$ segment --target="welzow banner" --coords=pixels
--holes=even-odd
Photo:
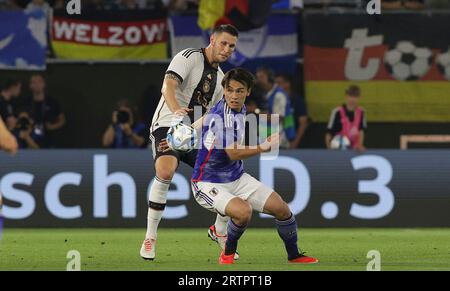
[[[347,13],[343,14],[304,12],[304,64],[306,87],[306,96],[311,116],[318,121],[327,122],[332,109],[344,102],[345,90],[350,84],[358,84],[362,90],[361,104],[365,108],[369,122],[411,122],[415,121],[450,122],[450,39],[447,33],[450,29],[450,13],[389,13],[383,11],[381,15],[373,16],[363,13]]]
[[[296,70],[296,61],[298,52],[297,29],[297,15],[289,14],[276,14],[269,17],[267,24],[260,28],[254,29],[248,31],[240,32],[239,37],[238,44],[235,52],[229,61],[220,67],[225,71],[233,67],[242,66],[254,71],[259,66],[264,65],[272,67],[275,71],[279,72],[294,73]],[[202,31],[197,23],[198,17],[193,15],[179,15],[170,17],[170,28],[172,40],[172,56],[186,48],[198,48],[205,47],[209,44],[210,36],[209,31]]]
[[[450,151],[407,150],[369,151],[363,154],[352,151],[298,150],[282,152],[275,160],[264,160],[256,157],[245,161],[245,171],[277,191],[289,205],[291,210],[296,216],[301,227],[450,227],[450,183],[448,177],[450,170]],[[0,191],[3,195],[3,211],[6,227],[145,227],[147,219],[147,195],[155,174],[151,154],[149,150],[110,150],[104,151],[82,150],[55,150],[29,151],[23,150],[15,158],[0,152]],[[192,169],[182,163],[172,181],[168,195],[168,202],[163,215],[161,227],[208,227],[215,219],[215,215],[198,205],[193,197],[190,184]],[[274,219],[254,214],[250,226],[273,227]]]
[[[68,15],[63,9],[55,12],[52,24],[52,45],[57,57],[65,59],[94,59],[98,60],[113,59],[132,59],[134,60],[163,59],[167,58],[167,42],[168,38],[167,21],[167,17],[165,14],[151,10],[115,11],[105,10],[106,11],[84,12],[80,15]]]
[[[44,70],[46,66],[47,34],[47,21],[43,11],[36,10],[32,12],[14,11],[0,11],[0,69],[33,70]]]

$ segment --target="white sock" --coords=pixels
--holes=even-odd
[[[155,178],[150,189],[149,202],[148,214],[147,219],[147,227],[146,238],[157,239],[157,230],[163,214],[164,208],[166,203],[167,193],[169,189],[171,181],[164,180],[156,177]]]
[[[217,213],[215,224],[216,233],[221,236],[223,236],[227,235],[227,225],[230,218],[226,216],[224,217],[218,214]]]

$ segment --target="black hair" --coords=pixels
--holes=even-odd
[[[7,90],[11,88],[20,84],[22,83],[19,80],[15,79],[7,79],[7,80],[3,82],[1,89],[3,90]]]
[[[274,71],[270,68],[265,66],[262,66],[257,68],[256,72],[264,72],[267,76],[270,83],[275,83],[275,75]]]
[[[356,85],[351,85],[351,87],[350,85],[346,91],[346,94],[350,96],[357,97],[361,96],[360,95],[360,87]]]
[[[245,85],[246,85],[249,90],[253,89],[253,88],[255,84],[255,78],[252,73],[242,68],[234,68],[226,73],[222,81],[222,85],[223,87],[227,87],[228,86],[230,81],[233,80],[241,83]]]
[[[226,25],[222,25],[218,26],[213,29],[212,34],[224,33],[224,32],[236,37],[239,37],[239,33],[237,29],[233,25],[227,24]]]

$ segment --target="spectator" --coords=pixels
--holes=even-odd
[[[139,122],[135,122],[135,115],[133,111],[126,100],[118,102],[117,110],[114,111],[112,115],[112,123],[107,129],[103,135],[103,147],[120,148],[142,148],[146,146],[145,124]]]
[[[138,5],[136,1],[137,0],[121,0],[119,4],[119,9],[124,10],[134,10],[139,9]]]
[[[346,91],[346,103],[334,109],[331,114],[327,129],[325,140],[327,148],[331,149],[331,141],[334,136],[338,134],[342,136],[346,136],[350,142],[350,147],[359,151],[365,151],[364,142],[364,133],[367,128],[367,125],[364,110],[358,106],[358,100],[360,97],[360,87],[352,85]]]
[[[163,0],[164,5],[170,10],[173,11],[182,11],[193,10],[198,9],[199,4],[199,0]]]
[[[21,82],[17,80],[11,80],[6,81],[0,93],[0,116],[4,121],[8,129],[11,130],[15,127],[17,121],[16,116],[17,118],[17,100],[16,98],[20,95],[21,91]]]
[[[33,121],[30,117],[29,112],[25,110],[20,110],[18,116],[18,120],[16,126],[12,132],[16,139],[18,143],[19,149],[39,149],[43,138],[42,132],[38,129],[36,129]]]
[[[402,1],[400,0],[382,0],[381,5],[382,9],[388,9],[386,10],[395,9],[401,9],[403,8]]]
[[[32,74],[30,81],[30,87],[32,95],[25,103],[26,107],[30,109],[30,116],[34,121],[35,125],[35,129],[39,135],[42,135],[42,147],[46,148],[50,147],[54,147],[55,132],[60,129],[65,125],[66,121],[65,115],[62,111],[60,104],[56,100],[49,96],[47,96],[46,87],[46,82],[43,76],[39,74]]]
[[[295,139],[296,135],[293,113],[293,108],[291,107],[290,100],[286,92],[275,83],[275,77],[273,71],[268,68],[262,67],[257,69],[256,76],[258,84],[265,94],[265,101],[267,104],[267,112],[270,120],[272,114],[278,115],[280,119],[279,129],[280,135],[280,148],[289,149],[290,142]],[[261,121],[260,117],[260,125],[264,125],[265,121]]]
[[[304,98],[298,96],[294,93],[292,81],[291,77],[284,74],[281,74],[276,77],[276,82],[287,94],[290,98],[294,109],[294,117],[296,132],[295,139],[290,142],[290,148],[293,149],[298,148],[308,126],[308,117],[306,104]]]
[[[405,8],[409,9],[413,9],[417,10],[426,8],[425,7],[424,2],[424,0],[382,0],[381,5],[382,3],[382,9],[388,9],[386,10],[393,9],[405,9]]]
[[[425,5],[424,0],[404,0],[403,3],[404,3],[404,7],[408,9],[419,10],[424,9],[425,7]]]
[[[51,6],[54,10],[64,9],[66,8],[66,4],[65,0],[55,0],[52,2],[50,2]],[[80,2],[83,3],[83,1]]]

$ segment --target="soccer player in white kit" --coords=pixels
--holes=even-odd
[[[162,95],[153,118],[150,130],[150,137],[155,164],[156,176],[150,189],[147,227],[147,231],[140,252],[141,257],[147,260],[153,260],[156,255],[155,249],[157,238],[157,229],[166,204],[167,193],[172,179],[180,160],[193,167],[195,163],[197,151],[192,151],[188,153],[182,153],[164,150],[165,141],[169,127],[173,125],[175,120],[179,120],[183,116],[188,115],[193,123],[194,112],[193,108],[200,105],[203,115],[223,97],[221,82],[224,75],[219,65],[230,58],[236,47],[238,32],[236,28],[231,25],[222,25],[215,28],[211,34],[209,47],[199,49],[186,49],[177,54],[171,62],[166,72],[162,88]],[[228,218],[218,215],[215,224],[210,228],[209,235],[223,247],[225,242]]]
[[[287,253],[287,258],[290,263],[310,264],[317,263],[317,259],[307,256],[298,250],[297,243],[297,224],[294,216],[286,203],[279,194],[250,175],[244,172],[242,160],[268,151],[275,147],[279,147],[280,138],[278,133],[273,134],[263,143],[255,147],[243,146],[245,135],[245,120],[246,108],[244,104],[246,98],[250,93],[254,84],[254,76],[249,72],[240,68],[229,70],[222,82],[225,91],[224,98],[217,103],[202,120],[193,125],[196,129],[201,121],[202,143],[198,153],[192,178],[192,188],[195,199],[204,208],[221,215],[230,217],[227,227],[227,238],[225,246],[219,258],[219,264],[233,264],[239,238],[241,237],[250,221],[253,210],[274,216],[278,234],[284,243]]]

